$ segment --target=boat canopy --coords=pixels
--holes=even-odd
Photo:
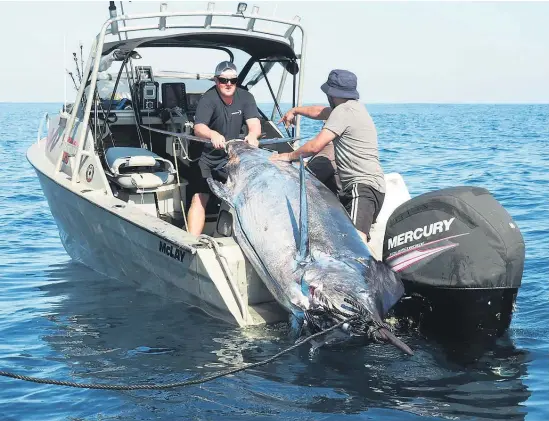
[[[275,57],[292,61],[298,58],[289,43],[269,38],[244,34],[236,34],[224,32],[203,32],[199,33],[184,33],[154,37],[146,37],[115,41],[103,44],[102,56],[107,55],[117,48],[123,52],[128,53],[137,48],[150,47],[179,47],[220,49],[235,48],[243,51],[247,53],[254,59],[263,59]]]

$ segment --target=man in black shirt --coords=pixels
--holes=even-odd
[[[225,183],[226,179],[223,168],[227,161],[227,155],[225,151],[225,141],[238,138],[245,122],[248,128],[248,133],[245,139],[248,143],[257,146],[261,128],[257,106],[253,95],[241,88],[237,88],[238,76],[236,67],[232,62],[224,61],[217,65],[215,72],[215,86],[208,90],[200,99],[195,115],[194,134],[199,137],[211,140],[212,145],[206,145],[198,162],[202,177],[197,187],[199,192],[193,196],[188,215],[188,228],[190,233],[197,236],[201,234],[205,223],[205,211],[211,193],[206,179],[210,177]]]

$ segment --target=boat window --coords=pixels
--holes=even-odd
[[[110,99],[115,85],[117,75],[111,75],[111,79],[105,80],[98,80],[97,85],[99,96],[101,100],[106,100]],[[114,100],[120,101],[124,98],[131,99],[130,89],[127,81],[125,78],[121,78],[114,97]]]
[[[254,96],[258,105],[265,113],[269,119],[274,113],[274,117],[277,121],[280,118],[277,106],[275,104],[275,99],[278,94],[284,70],[283,65],[279,62],[262,62],[263,66],[267,75],[267,81],[265,78],[257,61],[252,67],[243,84]],[[287,74],[282,93],[280,97],[278,105],[283,113],[291,106],[293,98],[292,91],[292,75]]]
[[[273,57],[262,60],[263,68],[269,79],[272,85],[273,75],[271,74],[274,69],[276,69],[280,72],[284,64],[285,66],[287,62],[285,59],[275,58],[277,57]],[[255,85],[264,78],[263,73],[260,66],[258,62],[254,62],[243,83],[248,89]]]
[[[263,78],[263,75],[260,67],[258,62],[255,62],[250,69],[245,79],[242,84],[244,86],[248,88],[248,89],[255,85],[259,80]],[[272,66],[265,66],[265,71],[268,72],[268,69]],[[268,64],[271,65],[271,63]]]
[[[225,51],[213,49],[183,47],[179,48],[157,47],[153,48],[139,48],[135,50],[143,57],[134,61],[134,65],[152,66],[155,73],[161,71],[173,71],[206,74],[213,74],[216,64],[224,60],[229,60],[230,56]],[[235,56],[235,64],[237,64]]]

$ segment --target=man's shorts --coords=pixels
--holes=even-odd
[[[372,187],[364,184],[354,184],[339,194],[339,201],[343,204],[356,228],[367,235],[368,242],[370,239],[369,232],[372,224],[375,222],[383,204],[385,195]]]
[[[227,182],[227,174],[225,170],[225,167],[228,161],[228,157],[227,155],[220,157],[211,155],[207,153],[203,153],[198,160],[198,166],[201,176],[196,180],[194,188],[194,193],[206,193],[210,194],[212,193],[207,182],[207,178],[212,178],[223,183]]]

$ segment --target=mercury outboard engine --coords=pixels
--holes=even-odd
[[[420,195],[400,205],[393,213],[387,223],[383,249],[383,260],[396,272],[400,274],[405,287],[406,294],[393,309],[397,317],[415,322],[421,331],[434,335],[436,339],[471,340],[478,334],[499,337],[510,325],[515,300],[522,278],[525,255],[525,245],[518,226],[506,211],[486,189],[475,187],[452,187]]]

